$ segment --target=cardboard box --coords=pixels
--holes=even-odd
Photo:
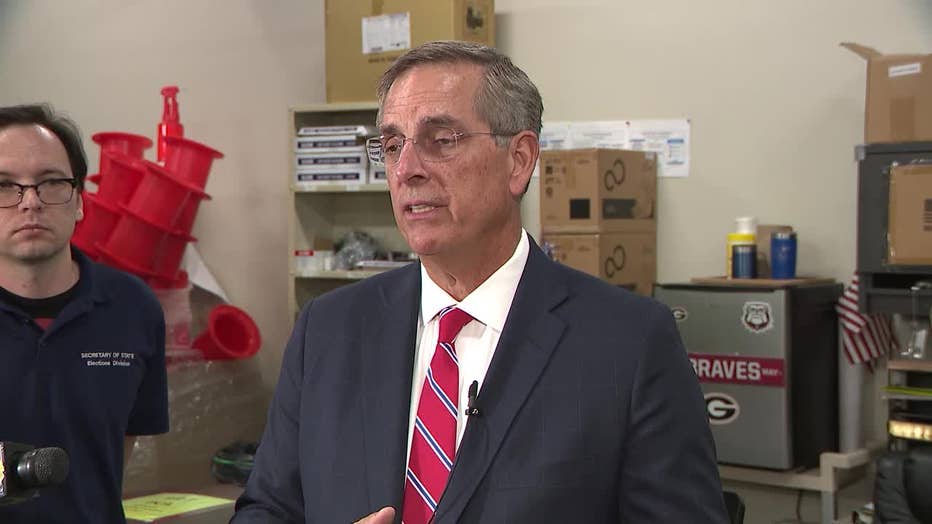
[[[907,54],[885,55],[869,47],[854,43],[842,43],[841,45],[867,60],[867,87],[865,117],[865,143],[925,141],[932,140],[932,54]]]
[[[913,164],[893,167],[890,174],[888,229],[888,265],[932,265],[932,164]]]
[[[756,229],[757,274],[757,278],[764,279],[771,278],[770,251],[772,234],[778,232],[793,232],[793,227],[788,225],[781,225],[759,224]]]
[[[645,296],[651,296],[653,283],[656,279],[656,231],[644,232],[615,232],[596,234],[545,234],[542,238],[542,244],[554,260]]]
[[[440,40],[461,40],[478,42],[493,46],[495,33],[494,0],[325,0],[326,82],[327,102],[375,101],[376,97],[376,85],[379,78],[395,59],[408,49],[429,41]]]
[[[595,233],[607,231],[643,231],[655,228],[657,184],[657,156],[650,152],[607,149],[541,151],[540,166],[541,187],[540,194],[541,225],[543,233]]]

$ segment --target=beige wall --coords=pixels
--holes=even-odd
[[[932,52],[932,2],[917,0],[745,1],[497,0],[498,45],[524,67],[543,92],[547,120],[586,120],[632,118],[690,118],[692,122],[692,172],[688,179],[662,179],[659,184],[659,280],[671,281],[722,273],[722,243],[736,216],[750,214],[764,222],[793,224],[799,232],[799,272],[848,279],[855,266],[856,173],[852,150],[862,137],[865,67],[860,58],[837,46],[840,41],[857,41],[887,52]],[[207,189],[215,198],[203,206],[195,227],[199,250],[235,303],[253,314],[266,340],[261,355],[266,384],[273,385],[290,324],[287,315],[287,106],[324,102],[323,2],[310,0],[28,1],[0,1],[0,104],[47,100],[76,119],[87,135],[109,129],[153,135],[161,110],[159,88],[167,84],[181,85],[180,105],[187,136],[213,146],[228,155],[214,167]],[[528,229],[537,232],[535,183],[525,202]],[[87,139],[87,149],[94,158],[98,149]]]

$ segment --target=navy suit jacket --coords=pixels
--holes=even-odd
[[[482,415],[469,418],[446,490],[435,514],[434,523],[473,522],[518,523],[530,522],[727,523],[711,435],[698,382],[681,343],[670,311],[664,306],[551,261],[532,242],[530,254],[499,343],[477,399]],[[304,307],[284,354],[282,369],[252,473],[232,522],[350,523],[384,506],[395,506],[399,523],[405,475],[411,386],[420,299],[420,267],[415,263],[320,296]]]

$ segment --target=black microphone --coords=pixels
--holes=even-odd
[[[478,381],[473,380],[468,389],[468,394],[467,407],[464,412],[468,416],[474,416],[476,417],[481,416],[481,411],[477,404],[476,398],[478,391]]]
[[[9,442],[0,442],[0,505],[6,505],[25,501],[38,495],[38,488],[60,484],[66,479],[69,469],[69,456],[63,449],[56,447],[37,448],[33,446]]]

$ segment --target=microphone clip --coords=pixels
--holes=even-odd
[[[467,407],[464,411],[465,415],[472,417],[477,417],[481,416],[481,411],[477,404],[476,398],[478,391],[478,381],[473,381],[470,385],[468,391]]]

